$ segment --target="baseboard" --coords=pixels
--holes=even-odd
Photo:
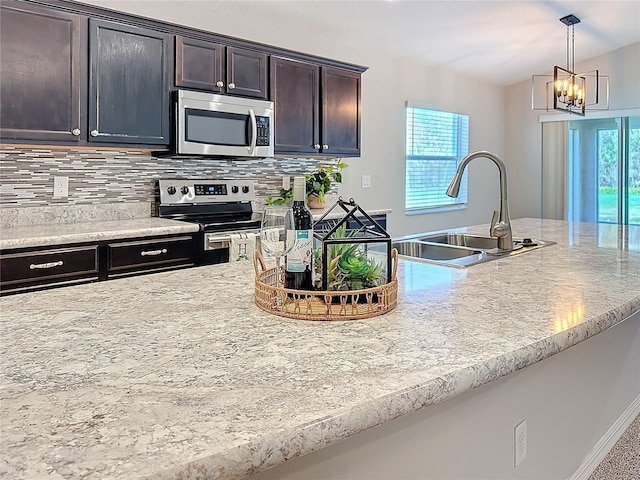
[[[635,399],[598,442],[590,454],[571,477],[567,480],[588,480],[589,477],[603,460],[635,418],[640,412],[640,395]]]

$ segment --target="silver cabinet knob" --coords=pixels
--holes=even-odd
[[[233,83],[229,83],[228,86],[228,87],[230,90],[235,88],[235,86],[236,88],[235,83],[231,82]]]
[[[329,146],[327,144],[323,144],[322,148],[325,150],[329,148]]]
[[[312,147],[319,150],[320,148],[320,144],[314,144]]]
[[[216,82],[216,86],[221,88],[224,87],[224,82],[220,80]]]
[[[90,133],[91,136],[96,137],[100,134],[99,133],[97,130],[92,130]]]
[[[70,132],[75,136],[79,136],[81,134],[81,130],[77,128],[75,128]]]

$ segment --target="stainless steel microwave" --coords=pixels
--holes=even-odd
[[[274,155],[273,102],[184,90],[178,90],[176,105],[176,133],[175,154],[182,155],[223,156],[240,158],[245,157],[270,157]]]

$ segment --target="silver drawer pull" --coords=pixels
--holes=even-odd
[[[58,261],[56,262],[45,263],[39,264],[31,264],[29,268],[32,270],[35,269],[47,269],[52,268],[63,265],[63,261]]]
[[[163,247],[163,249],[147,251],[143,251],[141,252],[141,256],[154,256],[158,255],[165,254],[167,253],[167,249],[164,249]]]

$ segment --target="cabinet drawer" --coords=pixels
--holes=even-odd
[[[178,265],[182,264],[186,265],[194,263],[193,241],[191,237],[178,237],[170,239],[146,240],[118,243],[112,243],[108,245],[108,272],[115,272],[134,269],[140,269]]]
[[[75,278],[98,275],[98,246],[77,247],[66,249],[59,249],[11,254],[3,254],[0,258],[0,284],[4,287],[24,283],[34,283],[41,280],[49,282],[69,280]]]

